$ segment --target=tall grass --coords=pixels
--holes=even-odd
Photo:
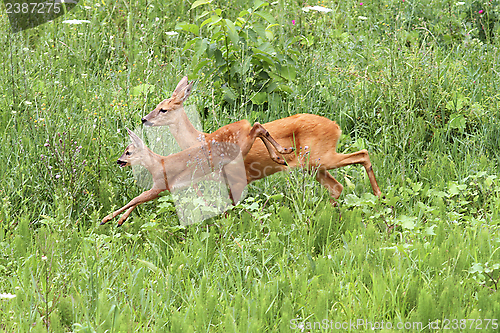
[[[421,322],[428,332],[430,322],[469,319],[469,324],[486,326],[486,319],[500,319],[498,285],[500,257],[498,228],[500,183],[498,179],[500,94],[497,4],[492,2],[407,1],[292,3],[278,1],[266,9],[277,21],[272,42],[281,47],[298,35],[292,46],[297,52],[295,80],[288,82],[290,93],[272,93],[263,105],[228,103],[211,75],[195,74],[191,64],[194,50],[184,45],[195,36],[182,32],[171,36],[178,22],[198,22],[204,6],[190,10],[192,2],[132,1],[82,2],[63,19],[89,20],[79,25],[63,24],[61,19],[12,35],[5,14],[0,15],[0,53],[4,60],[0,77],[0,292],[17,296],[0,300],[0,328],[5,331],[79,331],[84,332],[175,331],[250,331],[329,330],[306,325],[324,320],[341,323],[363,319],[373,322]],[[336,207],[331,207],[327,193],[307,174],[297,171],[275,175],[249,185],[247,200],[231,212],[184,229],[168,207],[168,198],[139,207],[122,228],[98,225],[102,217],[140,193],[130,172],[118,170],[115,162],[126,146],[125,127],[136,127],[144,115],[169,94],[185,73],[198,77],[189,102],[198,108],[205,132],[242,118],[263,123],[301,112],[319,114],[338,122],[343,131],[338,150],[345,153],[367,148],[385,199],[373,198],[364,170],[356,165],[331,172],[346,188]],[[249,2],[229,3],[213,2],[228,17],[234,19],[253,4]],[[320,5],[333,9],[332,13],[303,12],[304,5]]]

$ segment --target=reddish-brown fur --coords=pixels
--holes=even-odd
[[[324,117],[310,114],[298,114],[293,116],[276,120],[262,125],[282,147],[292,146],[296,153],[285,156],[286,165],[276,164],[265,150],[265,145],[258,141],[253,145],[244,160],[247,179],[247,183],[260,179],[290,167],[299,167],[317,169],[316,178],[320,183],[328,189],[332,197],[338,199],[344,187],[326,170],[353,164],[361,164],[365,167],[374,194],[378,196],[382,193],[378,187],[367,150],[363,150],[349,154],[336,153],[337,144],[341,134],[341,129],[335,122]],[[183,103],[188,97],[192,87],[185,76],[179,83],[171,97],[159,103],[157,107],[141,120],[144,124],[155,126],[169,126],[176,140],[182,149],[186,149],[202,139],[209,141],[213,139],[217,132],[209,134],[198,131],[188,120],[183,107]],[[249,125],[247,121],[243,120],[226,126],[234,131],[239,127]]]

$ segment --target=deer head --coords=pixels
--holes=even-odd
[[[158,104],[156,108],[147,115],[142,118],[142,123],[147,126],[162,126],[169,125],[176,122],[178,110],[182,112],[181,109],[183,106],[183,102],[188,98],[192,88],[192,82],[188,82],[187,76],[184,76],[180,81],[172,94],[171,98],[164,100]]]

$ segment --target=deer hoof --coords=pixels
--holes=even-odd
[[[105,216],[107,217],[103,218],[102,223],[101,221],[100,225],[103,225],[112,219],[113,218],[109,216]]]
[[[294,147],[289,147],[291,148],[282,148],[280,152],[280,153],[284,154],[288,154],[292,153],[295,149]]]
[[[286,162],[283,158],[279,157],[275,157],[273,160],[278,164],[285,165],[286,163]]]

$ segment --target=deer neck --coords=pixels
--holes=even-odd
[[[155,153],[149,149],[150,148],[145,147],[146,151],[141,160],[140,164],[148,170],[154,178],[158,174],[162,172],[161,164],[161,156]]]
[[[168,184],[167,176],[167,172],[165,164],[165,157],[162,156],[155,153],[148,148],[147,148],[147,154],[145,158],[141,164],[151,173],[154,182],[153,187],[154,188],[169,189]]]
[[[205,133],[197,130],[192,124],[189,120],[182,106],[177,112],[178,112],[176,121],[169,124],[169,128],[172,134],[179,145],[183,150],[190,147],[197,145],[204,141],[205,137]]]

